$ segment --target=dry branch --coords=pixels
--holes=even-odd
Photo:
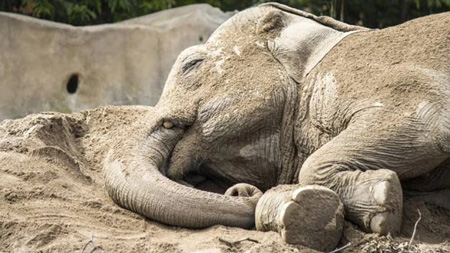
[[[85,244],[82,250],[82,253],[85,253],[85,251],[89,244],[92,244],[92,248],[90,252],[88,253],[92,253],[96,251],[97,250],[103,249],[101,248],[103,247],[96,245],[95,246],[94,239],[93,235],[91,235],[91,239]]]
[[[414,228],[412,236],[409,242],[408,246],[409,248],[412,244],[416,234],[417,226],[422,217],[421,213],[419,209],[417,209],[418,213],[419,213],[419,217],[414,226]]]
[[[260,243],[259,241],[248,237],[245,238],[244,238],[234,241],[229,241],[222,238],[218,238],[220,242],[221,242],[229,246],[229,247],[233,247],[240,243],[244,241],[248,241],[256,243]]]
[[[351,245],[350,241],[349,243],[345,245],[340,248],[334,250],[328,253],[336,253],[341,251],[351,246]]]

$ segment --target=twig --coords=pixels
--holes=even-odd
[[[334,250],[328,253],[336,253],[341,251],[351,246],[351,245],[350,241],[349,243],[345,245],[340,248]]]
[[[91,251],[90,253],[92,253],[96,251],[97,250],[104,249],[100,246],[95,246]]]
[[[94,238],[92,233],[91,235],[91,238],[84,246],[82,250],[82,253],[84,253],[89,244],[92,244],[92,250],[88,253],[92,253],[96,251],[97,250],[99,250],[103,248],[100,246],[96,246],[94,242]]]
[[[93,250],[90,251],[92,252],[96,247],[95,243],[94,242],[94,237],[92,233],[91,235],[91,239],[93,247]]]
[[[220,238],[218,238],[220,242],[227,244],[229,247],[233,247],[240,243],[244,241],[248,241],[256,243],[260,243],[259,241],[248,237],[247,238],[243,238],[235,241],[230,241]]]
[[[417,209],[418,213],[419,213],[419,217],[414,226],[414,228],[412,236],[409,242],[408,247],[410,247],[413,242],[414,239],[416,234],[417,226],[422,217],[421,213],[419,209]]]
[[[82,253],[84,253],[86,249],[89,244],[93,243],[92,240],[89,240],[84,246],[82,250]]]
[[[386,237],[389,241],[393,241],[393,238],[390,232],[389,232],[387,236]]]

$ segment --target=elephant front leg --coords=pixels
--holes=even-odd
[[[272,231],[279,232],[283,240],[287,243],[306,246],[313,249],[323,251],[329,251],[334,250],[342,235],[344,220],[344,210],[343,205],[336,193],[325,187],[316,185],[312,186],[300,187],[297,185],[280,185],[271,189],[264,194],[259,201],[256,207],[255,214],[255,222],[257,230],[264,231]]]
[[[393,126],[366,123],[349,127],[336,137],[316,151],[304,163],[299,174],[299,185],[310,185],[315,184],[328,187],[337,193],[344,205],[346,218],[359,226],[368,232],[373,232],[381,234],[398,233],[401,227],[403,202],[402,188],[399,179],[413,178],[430,171],[443,161],[447,155],[435,148],[431,137],[428,139],[423,137],[430,136],[420,129],[420,125],[407,122],[397,122]]]

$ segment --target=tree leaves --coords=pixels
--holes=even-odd
[[[54,6],[47,0],[23,0],[22,3],[23,6],[28,6],[26,7],[32,8],[32,12],[33,16],[38,17],[47,18],[52,16],[54,12]]]
[[[88,8],[88,7],[84,5],[74,4],[67,10],[68,12],[68,19],[69,23],[76,25],[81,25],[87,23],[91,20],[96,19],[97,16],[95,12],[89,9]]]
[[[218,7],[225,11],[241,10],[254,5],[275,0],[149,0],[0,0],[0,11],[16,12],[41,18],[74,25],[88,25],[115,22],[175,7],[197,3],[207,3],[213,6]],[[357,24],[372,27],[384,27],[394,25],[419,16],[450,10],[450,0],[276,0],[281,3],[311,12],[317,15],[326,15],[353,24]]]

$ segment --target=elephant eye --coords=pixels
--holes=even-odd
[[[202,62],[205,59],[197,59],[190,61],[184,65],[182,69],[183,73],[186,73]]]

